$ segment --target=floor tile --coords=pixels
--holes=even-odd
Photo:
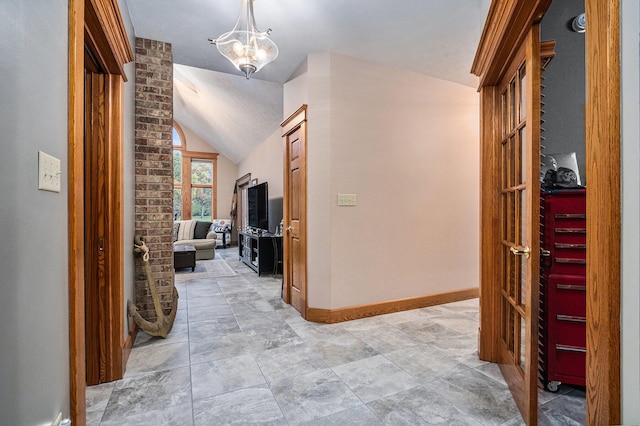
[[[334,426],[338,425],[361,426],[382,426],[383,424],[367,406],[358,406],[353,408],[306,423],[305,426]]]
[[[355,394],[329,369],[319,371],[280,380],[271,384],[271,389],[285,417],[290,424],[298,424],[321,418],[362,404]]]
[[[312,349],[320,354],[329,366],[334,366],[370,357],[379,354],[373,348],[363,342],[352,336],[341,335],[339,337],[322,340],[307,342]]]
[[[300,344],[261,352],[255,355],[255,359],[264,376],[269,383],[285,378],[314,372],[328,367],[321,355],[314,351],[306,344]]]
[[[388,359],[412,375],[418,378],[425,383],[454,374],[469,368],[454,358],[436,349],[432,345],[422,343],[421,344],[392,352],[385,355]]]
[[[133,348],[129,357],[125,377],[157,371],[162,371],[180,367],[188,367],[190,362],[189,355],[189,344],[186,340],[185,342],[170,343],[153,346],[145,346]]]
[[[125,418],[111,421],[105,421],[100,424],[103,426],[147,426],[172,425],[189,426],[193,425],[193,414],[192,403],[187,403],[166,407],[159,409],[146,411],[140,414],[130,415]]]
[[[284,417],[269,388],[265,385],[236,391],[200,400],[194,401],[194,425],[199,426],[215,426],[232,424],[237,425],[257,424],[266,425],[281,425],[286,424]]]
[[[420,385],[420,381],[394,364],[382,355],[375,356],[333,367],[333,370],[340,379],[365,403],[382,398],[386,396],[412,388]]]
[[[266,383],[263,374],[252,356],[248,355],[241,356],[227,359],[196,364],[191,367],[192,387],[192,396],[194,401],[221,394]]]
[[[189,366],[165,371],[135,376],[118,381],[115,385],[103,417],[102,422],[122,422],[133,416],[142,415],[147,412],[162,410],[175,406],[191,403],[191,392],[190,371]]]
[[[432,425],[436,424],[447,425],[468,425],[479,426],[483,424],[459,410],[459,409],[440,395],[437,389],[427,386],[422,386],[381,399],[367,404],[373,413],[386,425]]]
[[[484,425],[499,425],[517,416],[519,412],[507,386],[500,383],[473,369],[468,369],[459,373],[431,382],[425,386],[430,387],[458,409]]]
[[[243,333],[234,333],[221,336],[194,340],[190,341],[190,355],[192,364],[223,359],[250,353],[249,343]]]

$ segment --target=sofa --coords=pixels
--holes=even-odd
[[[231,231],[232,223],[230,219],[214,219],[211,226],[211,230],[216,233],[216,247],[220,247],[224,248],[230,246],[231,242]]]
[[[191,220],[179,220],[174,222],[173,231],[173,242],[174,246],[183,246],[187,245],[195,247],[196,253],[196,260],[202,260],[213,259],[215,256],[215,250],[217,234],[212,231],[212,226],[211,222]]]

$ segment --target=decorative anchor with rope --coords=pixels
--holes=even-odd
[[[149,249],[140,235],[134,236],[134,253],[142,257],[145,269],[147,280],[157,317],[156,322],[151,322],[145,319],[139,314],[138,309],[134,303],[128,300],[128,310],[129,314],[135,321],[138,326],[149,335],[166,338],[172,327],[177,311],[178,292],[174,284],[172,287],[172,304],[170,313],[166,316],[162,309],[155,280],[153,279],[152,272],[149,260]]]

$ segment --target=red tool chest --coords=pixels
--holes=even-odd
[[[564,383],[585,386],[586,328],[586,190],[580,190],[558,190],[542,192],[541,199],[540,317],[539,338],[540,345],[539,370],[541,379],[548,390],[557,391],[559,383]]]

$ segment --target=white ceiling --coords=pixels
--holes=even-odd
[[[184,66],[176,66],[174,71],[176,99],[174,110],[175,118],[235,163],[241,161],[251,149],[275,131],[282,118],[282,85],[309,54],[329,50],[373,62],[381,63],[474,87],[478,81],[469,73],[491,0],[256,0],[254,8],[256,23],[260,30],[273,29],[271,36],[279,49],[279,57],[247,81],[207,40],[230,30],[236,22],[241,0],[126,0],[136,36],[172,43],[174,63]]]

